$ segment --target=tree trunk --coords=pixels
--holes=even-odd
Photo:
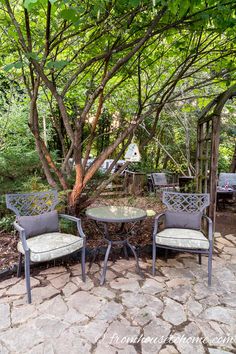
[[[169,160],[169,156],[166,154],[163,160],[163,170],[166,170],[167,169],[167,165]]]
[[[54,188],[58,185],[52,176],[50,171],[50,167],[52,169],[58,178],[59,181],[64,190],[68,189],[68,187],[64,177],[58,169],[53,161],[49,152],[43,140],[40,135],[40,132],[38,118],[37,102],[39,85],[40,83],[40,78],[36,78],[33,93],[31,98],[30,109],[30,118],[29,125],[32,132],[35,138],[37,151],[38,151],[40,160],[42,164],[45,175],[49,184]]]
[[[51,173],[47,162],[41,149],[41,145],[39,139],[38,140],[34,134],[35,138],[35,141],[36,149],[38,153],[40,161],[41,161],[42,167],[48,183],[52,188],[57,188],[57,184],[55,180],[53,178]]]

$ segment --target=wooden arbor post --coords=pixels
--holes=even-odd
[[[215,217],[217,197],[218,162],[219,154],[220,129],[221,123],[221,114],[227,100],[236,96],[236,85],[232,85],[227,90],[220,94],[204,108],[198,120],[197,141],[197,153],[196,170],[197,192],[206,192],[210,193],[211,203],[209,209],[209,214],[215,226]]]
[[[196,168],[197,186],[197,191],[200,193],[210,193],[211,203],[209,207],[209,215],[211,219],[215,222],[215,215],[217,196],[217,184],[218,164],[219,150],[220,132],[220,128],[221,120],[219,115],[212,114],[199,120],[198,125],[198,137],[197,160]]]

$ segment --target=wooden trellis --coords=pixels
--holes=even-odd
[[[199,119],[198,125],[197,140],[197,156],[196,171],[197,191],[200,193],[210,193],[211,203],[209,207],[209,215],[215,223],[215,216],[217,197],[217,181],[219,146],[220,132],[220,128],[221,120],[219,115],[213,113],[203,117]]]
[[[206,192],[210,193],[211,204],[210,205],[208,214],[215,224],[215,217],[217,197],[218,162],[219,154],[220,129],[221,123],[221,114],[225,104],[230,99],[236,97],[236,84],[234,84],[211,101],[203,110],[198,122],[197,145],[196,177],[197,185],[197,192]]]

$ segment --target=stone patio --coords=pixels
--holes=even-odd
[[[196,256],[182,253],[173,258],[169,259],[167,263],[163,260],[157,260],[158,273],[156,277],[150,275],[151,260],[139,261],[143,272],[143,277],[136,274],[134,259],[110,262],[105,286],[100,287],[98,282],[100,269],[98,264],[94,264],[87,272],[87,281],[85,285],[81,280],[80,264],[72,266],[67,269],[63,267],[53,267],[39,272],[31,278],[33,304],[26,304],[25,283],[23,279],[13,278],[0,282],[0,353],[35,354],[84,354],[88,353],[105,354],[133,354],[137,353],[148,354],[154,353],[169,354],[209,353],[213,354],[236,353],[236,235],[228,235],[223,238],[216,233],[215,251],[213,263],[213,278],[212,287],[207,287],[207,258],[203,256],[202,265],[198,265]]]

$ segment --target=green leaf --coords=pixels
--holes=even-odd
[[[24,3],[24,7],[28,10],[29,10],[32,4],[37,4],[38,0],[25,0]]]
[[[185,1],[182,2],[179,9],[179,16],[181,17],[185,15],[186,15],[186,13],[189,8],[189,2],[185,0]]]
[[[168,7],[170,11],[173,15],[177,15],[176,14],[178,11],[178,3],[175,1],[171,1],[170,3],[169,1]]]
[[[14,68],[15,63],[10,63],[12,64],[9,64],[5,66],[4,66],[3,70],[7,72],[11,70],[13,68]]]
[[[51,4],[53,4],[58,0],[49,0]]]
[[[47,4],[47,0],[24,0],[24,7],[29,11],[35,8],[36,7],[38,7],[39,9],[40,5],[46,6],[45,5]],[[51,0],[54,1],[56,0]]]
[[[70,21],[75,22],[78,20],[77,15],[77,11],[75,9],[71,8],[69,9],[65,9],[61,11],[61,17],[66,20]]]
[[[7,72],[14,68],[18,69],[21,68],[22,68],[23,64],[21,61],[19,61],[12,63],[8,64],[5,66],[4,66],[3,70]]]
[[[65,60],[60,60],[62,61],[51,61],[47,63],[47,68],[49,69],[53,69],[53,68],[57,69],[61,69],[66,66],[69,62]]]
[[[129,2],[128,2],[131,7],[135,7],[139,5],[140,1],[141,0],[129,0]]]
[[[15,63],[15,68],[17,68],[18,69],[23,67],[23,63],[20,61],[19,61]]]
[[[37,54],[33,52],[28,52],[27,54],[26,52],[26,57],[29,59],[33,59],[37,61],[39,61],[39,58]]]

